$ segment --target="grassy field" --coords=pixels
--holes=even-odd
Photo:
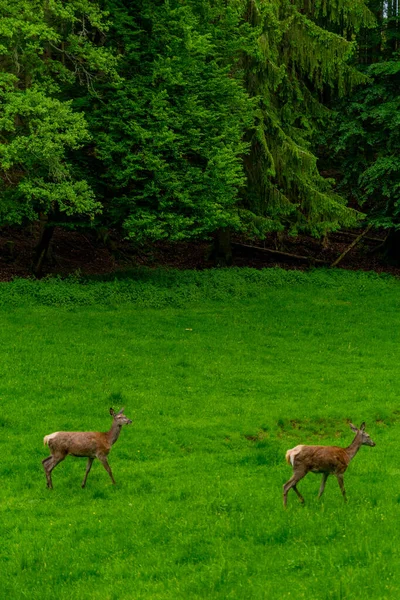
[[[274,271],[259,273],[248,270],[180,275],[141,275],[129,282],[17,282],[0,286],[0,452],[0,565],[2,598],[39,600],[208,599],[379,599],[400,597],[400,428],[399,377],[400,283],[394,279],[342,272],[287,273]],[[323,498],[316,500],[321,477],[310,474],[298,485],[306,500],[304,507],[290,491],[287,511],[282,508],[282,485],[292,474],[284,458],[286,449],[299,443],[348,445],[353,436],[347,422],[350,418],[358,426],[364,419],[377,447],[362,447],[344,476],[349,502],[345,506],[336,481],[329,478]],[[41,460],[49,454],[42,441],[45,434],[61,430],[107,430],[111,424],[109,406],[124,407],[134,425],[124,428],[108,459],[118,485],[114,486],[100,463],[95,461],[85,489],[80,487],[87,461],[69,457],[53,471],[54,491],[47,490]]]

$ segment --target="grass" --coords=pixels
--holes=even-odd
[[[323,599],[395,598],[400,595],[400,534],[397,525],[400,516],[399,463],[400,431],[398,347],[400,284],[396,279],[341,272],[294,273],[243,270],[193,274],[145,274],[131,280],[86,282],[17,282],[0,287],[0,451],[0,512],[2,593],[4,598],[40,600],[206,599]],[[299,485],[307,503],[303,508],[291,491],[286,512],[282,507],[282,485],[292,474],[284,459],[285,450],[301,442],[348,445],[353,437],[346,420],[360,424],[364,419],[377,447],[361,449],[344,476],[349,502],[345,506],[336,482],[329,478],[323,499],[317,500],[320,477],[309,474]],[[99,461],[95,461],[84,491],[80,487],[87,461],[69,457],[53,471],[54,491],[46,490],[41,461],[49,452],[42,444],[43,435],[59,430],[105,430],[110,426],[109,406],[124,406],[134,425],[124,428],[109,458],[117,484],[114,488]]]

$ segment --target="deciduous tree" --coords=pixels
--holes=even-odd
[[[113,68],[115,61],[108,52],[101,47],[101,37],[106,28],[103,15],[96,3],[89,0],[71,0],[67,3],[60,0],[0,0],[0,137],[0,224],[19,224],[38,219],[41,214],[44,222],[63,215],[65,219],[75,214],[91,219],[101,208],[85,178],[78,175],[69,156],[70,151],[81,148],[90,137],[84,115],[73,110],[71,96],[72,85],[83,84],[91,88],[97,73],[109,73]],[[40,240],[39,255],[43,254]]]

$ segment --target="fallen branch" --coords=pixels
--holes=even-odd
[[[356,238],[342,253],[331,265],[331,267],[333,267],[337,266],[353,247],[355,247],[358,242],[365,236],[372,227],[374,225],[370,224],[369,224],[363,232],[356,237]]]
[[[345,231],[340,231],[340,230],[335,233],[339,235],[356,238],[359,234],[351,232]],[[364,239],[370,241],[384,243],[385,239],[369,236],[364,236]]]
[[[325,265],[329,264],[328,261],[311,257],[309,256],[304,256],[285,252],[276,250],[269,249],[261,247],[255,246],[234,242],[232,244],[233,246],[242,247],[255,250],[272,254],[289,258],[294,259],[310,262],[310,263],[325,264]]]

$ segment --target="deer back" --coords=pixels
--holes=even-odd
[[[97,432],[56,432],[45,437],[44,442],[47,443],[51,451],[66,455],[69,454],[79,457],[94,457],[99,454],[106,455],[109,453],[111,446],[107,433]]]
[[[335,446],[301,445],[287,451],[286,456],[287,462],[291,464],[295,470],[303,470],[307,472],[311,471],[317,473],[333,473],[337,474],[344,473],[348,466],[350,458],[345,448]]]

